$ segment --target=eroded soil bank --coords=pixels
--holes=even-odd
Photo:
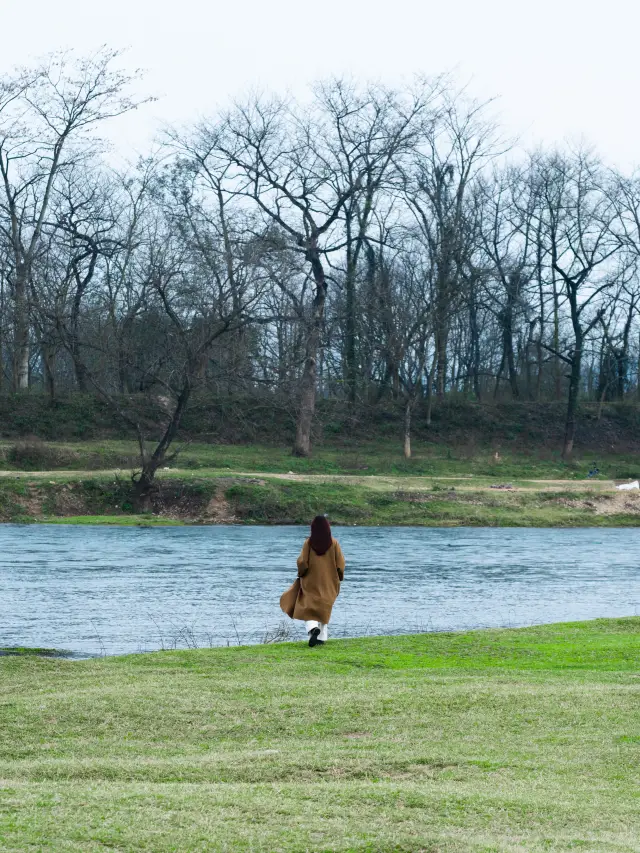
[[[572,481],[526,481],[511,483],[488,483],[469,479],[318,476],[259,474],[239,474],[200,476],[176,471],[158,480],[153,496],[151,513],[143,516],[133,514],[130,479],[107,471],[88,475],[39,472],[20,476],[8,473],[0,479],[0,522],[58,522],[132,524],[228,524],[232,523],[279,524],[306,524],[318,512],[326,513],[335,524],[349,525],[500,526],[640,526],[640,492],[619,492],[612,481],[588,483]]]

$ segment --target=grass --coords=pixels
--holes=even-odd
[[[554,527],[596,526],[611,527],[640,525],[640,493],[618,493],[611,481],[558,481],[514,480],[512,490],[492,489],[492,478],[451,479],[367,476],[295,475],[262,474],[257,476],[181,471],[161,472],[154,498],[154,512],[143,515],[134,514],[129,482],[111,473],[61,472],[0,477],[0,517],[1,521],[88,524],[117,524],[150,526],[186,523],[306,524],[318,512],[327,513],[332,522],[347,525],[485,526]]]
[[[148,514],[138,515],[132,514],[130,515],[99,515],[56,517],[42,517],[41,522],[49,524],[97,525],[102,526],[136,526],[147,527],[170,526],[180,526],[183,522],[178,519],[159,517]]]
[[[640,465],[632,455],[604,455],[598,460],[587,454],[567,465],[551,452],[504,451],[497,460],[487,449],[466,449],[416,442],[415,458],[405,461],[394,446],[378,441],[360,445],[346,442],[317,448],[311,459],[294,459],[286,447],[192,444],[180,454],[176,463],[159,470],[152,514],[140,516],[133,512],[130,468],[108,468],[118,462],[135,464],[135,445],[124,441],[108,440],[79,443],[24,443],[28,460],[63,460],[69,467],[51,471],[14,471],[6,469],[0,478],[0,520],[23,522],[154,525],[176,523],[307,523],[318,511],[326,512],[335,523],[361,525],[481,526],[553,527],[558,526],[636,526],[640,524],[640,494],[617,495],[613,480],[638,476]],[[5,443],[0,449],[8,466],[13,445]],[[602,474],[593,480],[586,477],[596,460]],[[494,486],[512,483],[514,490],[500,491]]]
[[[15,656],[28,656],[51,657],[63,657],[67,656],[67,653],[61,650],[45,648],[12,646],[10,647],[0,647],[0,656],[10,655]]]
[[[0,658],[0,850],[119,851],[342,851],[458,853],[573,851],[622,853],[640,850],[640,618],[631,618],[508,630],[335,641],[313,651],[301,644],[174,652],[77,662],[29,657]]]
[[[605,479],[640,477],[640,462],[636,453],[577,451],[572,462],[564,462],[558,452],[549,450],[543,445],[534,449],[502,448],[496,461],[494,448],[489,446],[464,446],[414,440],[414,454],[411,460],[404,460],[400,444],[381,439],[363,442],[343,439],[316,446],[311,457],[306,459],[293,457],[289,446],[192,443],[185,447],[171,467],[203,473],[247,472],[374,476],[423,476],[446,477],[469,476],[510,479],[584,479],[595,463]],[[136,442],[121,440],[93,440],[81,442],[49,442],[44,447],[43,463],[59,457],[60,465],[38,464],[36,452],[30,466],[35,470],[91,471],[121,469],[124,476],[139,464]],[[0,446],[1,467],[7,470],[25,470],[11,461],[12,441],[1,441]]]
[[[475,489],[467,483],[463,489],[431,482],[409,491],[398,490],[399,483],[372,483],[352,485],[341,482],[289,482],[285,480],[274,481],[265,478],[264,483],[239,482],[227,488],[225,494],[238,519],[250,523],[305,523],[319,511],[327,514],[337,524],[375,525],[551,527],[596,526],[636,526],[640,524],[640,505],[635,496],[620,504],[621,510],[609,512],[609,495],[598,490],[588,493],[559,490],[550,491],[524,488],[520,491],[494,491]]]

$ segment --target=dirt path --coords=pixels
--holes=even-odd
[[[616,481],[610,480],[515,479],[511,481],[507,478],[500,480],[496,478],[466,476],[448,477],[429,475],[414,476],[374,475],[365,476],[351,475],[277,473],[234,472],[231,476],[244,477],[259,477],[270,479],[304,482],[329,482],[368,486],[372,488],[393,489],[400,487],[432,489],[434,484],[451,483],[456,490],[479,491],[570,491],[594,493],[615,491]]]

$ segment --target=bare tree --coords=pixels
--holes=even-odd
[[[29,334],[30,330],[28,288],[34,261],[39,248],[58,176],[79,162],[96,144],[90,133],[99,123],[133,109],[140,103],[127,94],[136,75],[128,75],[114,68],[118,53],[105,48],[88,57],[79,58],[63,53],[55,54],[33,69],[20,70],[11,78],[0,83],[0,176],[2,191],[0,226],[11,249],[12,271],[11,278],[14,306],[14,348],[13,381],[15,390],[26,390],[29,386]]]
[[[433,307],[431,282],[420,267],[419,260],[409,253],[404,255],[401,262],[396,268],[396,276],[398,280],[396,307],[396,316],[399,329],[399,382],[402,392],[404,408],[404,424],[403,451],[405,459],[410,459],[412,454],[411,439],[412,415],[418,399],[424,394],[425,382],[432,383],[433,373],[427,376],[427,365],[433,320]],[[430,401],[430,388],[428,391]]]
[[[434,277],[434,319],[437,351],[436,390],[439,397],[444,398],[447,379],[448,337],[453,318],[462,303],[464,279],[462,271],[473,249],[473,229],[469,228],[468,203],[474,179],[484,165],[498,154],[496,127],[485,117],[486,105],[466,102],[459,96],[455,98],[448,94],[440,120],[424,135],[410,171],[406,176],[405,197],[430,254]]]
[[[460,394],[480,400],[508,392],[513,399],[568,399],[564,456],[571,457],[580,395],[599,402],[636,398],[640,384],[639,338],[640,178],[612,173],[587,152],[536,152],[490,169],[502,149],[487,111],[437,78],[399,89],[330,80],[315,86],[306,103],[259,97],[184,131],[167,134],[151,156],[120,174],[106,167],[95,133],[104,120],[136,106],[126,93],[134,79],[116,71],[117,55],[104,50],[83,61],[66,54],[0,80],[0,374],[19,389],[43,387],[51,397],[77,391],[100,394],[137,436],[141,455],[135,490],[137,507],[149,506],[158,467],[170,457],[187,408],[220,395],[237,410],[240,396],[284,408],[296,420],[295,453],[309,455],[317,397],[335,400],[356,424],[362,405],[389,400],[404,413],[405,455],[410,455],[412,422],[420,415],[428,425],[435,399]]]
[[[366,168],[361,155],[354,158],[352,171],[348,179],[342,172],[326,126],[326,118],[317,106],[304,110],[294,104],[279,100],[257,101],[238,108],[229,115],[217,143],[218,149],[236,169],[236,192],[254,202],[265,217],[276,225],[287,240],[287,246],[304,256],[314,288],[314,294],[308,315],[304,365],[302,372],[294,454],[307,457],[311,450],[311,432],[316,400],[318,363],[328,288],[327,255],[341,250],[341,237],[338,220],[346,203],[362,186]]]
[[[544,238],[551,268],[562,283],[569,308],[572,337],[564,352],[544,345],[569,367],[569,384],[563,458],[571,459],[575,437],[577,406],[582,375],[582,362],[586,339],[601,320],[605,309],[600,302],[615,280],[613,258],[621,250],[622,242],[615,228],[617,212],[605,174],[598,160],[585,151],[579,151],[572,155],[553,154],[538,160],[537,169],[545,211]]]
[[[408,168],[409,160],[425,132],[431,132],[439,114],[443,79],[420,80],[413,90],[406,93],[377,86],[369,86],[363,90],[342,80],[334,80],[316,87],[318,100],[329,121],[326,136],[326,147],[332,151],[331,163],[339,170],[334,180],[352,190],[342,209],[340,220],[344,230],[344,258],[339,257],[337,263],[342,269],[342,285],[344,289],[344,343],[343,368],[347,399],[355,404],[358,378],[357,351],[357,307],[356,289],[359,266],[368,240],[370,226],[378,205],[392,203],[392,195],[400,193],[402,168]]]
[[[519,374],[514,341],[520,319],[524,318],[529,329],[530,316],[528,290],[535,266],[535,236],[533,232],[535,198],[525,192],[519,169],[495,170],[490,179],[478,181],[477,206],[479,221],[478,233],[480,237],[481,249],[479,261],[483,272],[482,278],[487,306],[497,320],[501,333],[502,351],[495,383],[494,398],[498,395],[502,375],[506,368],[512,399],[520,398]],[[529,334],[525,345],[525,359],[528,355]]]

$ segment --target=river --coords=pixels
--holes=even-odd
[[[67,650],[77,655],[116,654],[159,649],[260,642],[273,637],[303,639],[302,623],[292,623],[278,610],[279,595],[295,578],[295,562],[307,530],[293,527],[214,526],[153,529],[54,525],[0,525],[0,646],[40,646]],[[334,528],[347,558],[346,578],[334,610],[330,636],[337,637],[496,626],[516,626],[640,613],[640,529],[602,529],[378,528]]]

